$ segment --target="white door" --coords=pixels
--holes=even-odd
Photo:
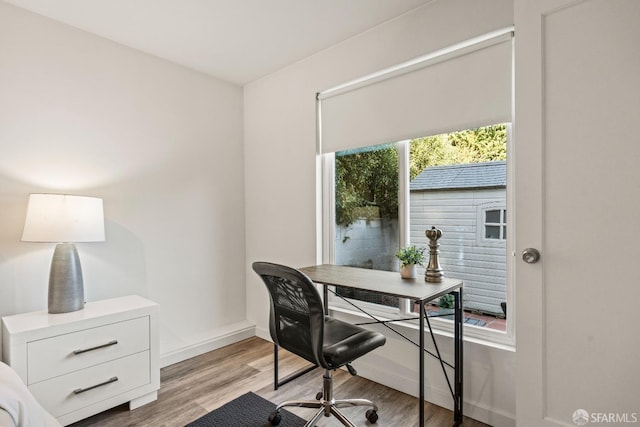
[[[613,425],[640,422],[640,176],[640,0],[515,0],[515,26],[516,30],[515,137],[516,256],[520,258],[523,248],[537,248],[541,255],[540,262],[528,264],[519,259],[516,263],[517,415],[518,426],[582,425],[586,422]]]

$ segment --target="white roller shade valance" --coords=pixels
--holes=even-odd
[[[319,93],[320,151],[325,153],[465,129],[511,121],[512,53],[512,31],[509,29],[451,47],[341,86]]]

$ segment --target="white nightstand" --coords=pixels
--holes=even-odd
[[[64,425],[69,424],[126,402],[132,410],[157,399],[157,391],[160,385],[158,325],[158,304],[138,296],[117,298],[87,303],[83,310],[61,314],[50,314],[46,311],[27,313],[2,318],[3,360],[17,372],[40,403]]]

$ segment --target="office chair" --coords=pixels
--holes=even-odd
[[[334,416],[346,426],[355,427],[338,408],[353,406],[370,406],[365,415],[369,422],[374,423],[378,420],[378,408],[372,401],[364,399],[353,399],[335,400],[333,396],[333,386],[332,371],[346,365],[352,376],[356,374],[351,362],[376,348],[385,344],[386,339],[384,335],[325,315],[323,303],[315,284],[304,273],[286,266],[263,262],[255,262],[252,266],[254,270],[262,279],[268,288],[270,297],[270,334],[275,344],[325,369],[323,380],[323,391],[316,395],[316,401],[287,401],[277,405],[276,409],[269,417],[269,422],[273,425],[278,425],[281,420],[280,409],[287,406],[318,408],[317,413],[304,426],[312,426],[323,416]]]

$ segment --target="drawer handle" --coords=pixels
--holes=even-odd
[[[113,340],[109,342],[104,344],[89,348],[85,349],[81,349],[75,350],[74,349],[73,354],[77,354],[76,355],[95,350],[111,346],[118,344],[118,340]]]
[[[115,376],[101,383],[88,387],[84,388],[80,388],[73,390],[73,393],[77,395],[102,386],[118,381],[118,377]]]

